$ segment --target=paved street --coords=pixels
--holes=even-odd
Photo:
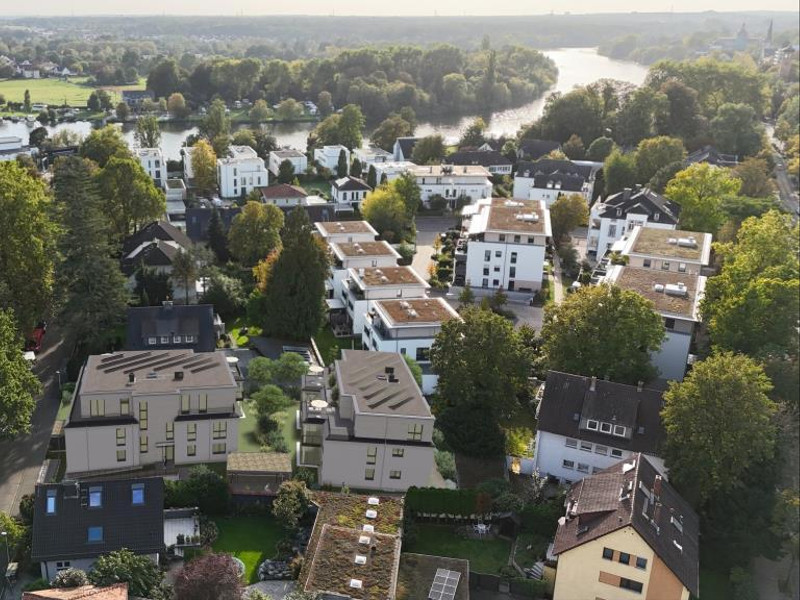
[[[795,221],[800,214],[800,198],[794,188],[789,178],[784,158],[777,152],[773,152],[773,157],[775,164],[774,174],[778,189],[781,204],[783,208],[793,215]],[[766,127],[767,132],[773,145],[781,148],[783,143],[774,136],[774,127],[768,124]]]

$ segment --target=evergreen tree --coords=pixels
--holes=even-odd
[[[279,183],[290,184],[293,180],[295,175],[295,171],[293,163],[287,159],[281,162],[279,166],[279,170],[277,179]]]
[[[377,172],[374,165],[370,164],[368,172],[366,182],[373,190],[377,185]]]
[[[337,177],[341,178],[348,176],[348,165],[346,152],[343,148],[339,154],[337,166]]]
[[[353,177],[360,178],[362,177],[362,172],[363,170],[361,161],[357,158],[354,158],[351,167],[351,174]]]
[[[208,239],[207,246],[214,254],[217,259],[220,263],[226,263],[230,258],[230,254],[228,248],[228,239],[218,210],[214,208],[210,219],[207,234]]]

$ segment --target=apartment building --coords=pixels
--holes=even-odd
[[[372,302],[366,317],[361,339],[363,349],[385,352],[394,352],[414,358],[423,369],[422,382],[422,390],[424,394],[433,394],[439,377],[431,370],[430,350],[437,334],[441,331],[443,323],[451,319],[462,319],[459,315],[445,299],[438,297],[429,298],[377,300]]]
[[[480,201],[464,213],[470,218],[465,248],[456,252],[456,272],[464,270],[466,280],[474,287],[532,292],[541,289],[547,240],[552,235],[549,212],[543,201],[527,201],[496,198]]]
[[[700,321],[699,305],[703,297],[706,283],[706,277],[688,272],[617,265],[609,270],[603,281],[638,293],[653,303],[655,311],[663,317],[666,335],[660,350],[652,355],[652,362],[659,370],[659,377],[666,380],[683,380],[689,359],[691,346],[696,326]]]
[[[295,149],[289,148],[279,149],[281,150],[270,151],[268,159],[268,169],[276,178],[279,174],[280,166],[284,161],[288,161],[292,164],[295,175],[301,175],[305,174],[308,168],[308,160],[305,154]]]
[[[413,486],[428,487],[434,468],[432,435],[434,418],[403,356],[398,353],[378,352],[359,350],[342,350],[342,357],[320,375],[304,376],[301,405],[301,443],[299,456],[301,464],[318,468],[320,484],[402,492]]]
[[[366,148],[356,148],[353,152],[354,159],[357,159],[361,162],[363,173],[366,174],[368,167],[372,165],[384,164],[393,160],[393,154],[375,146],[370,146]]]
[[[161,148],[139,148],[134,152],[142,167],[148,175],[154,181],[157,186],[164,187],[167,177],[167,169]]]
[[[617,462],[642,452],[661,474],[666,474],[664,463],[660,457],[665,439],[665,433],[659,416],[663,406],[663,392],[642,385],[634,386],[554,371],[549,371],[542,397],[537,407],[537,427],[533,462],[540,475],[557,479],[562,483],[570,483],[608,468]]]
[[[321,167],[333,172],[337,170],[340,155],[343,151],[346,159],[346,163],[349,167],[351,160],[351,154],[347,147],[340,145],[332,145],[314,149],[314,161]]]
[[[331,221],[317,222],[314,224],[318,234],[328,244],[339,242],[352,242],[373,241],[377,239],[378,235],[377,231],[366,221]]]
[[[238,420],[242,414],[237,404],[239,386],[223,352],[196,353],[192,350],[154,350],[128,351],[90,356],[80,372],[65,432],[68,471],[71,475],[121,470],[134,470],[150,464],[171,466],[207,462],[224,462],[229,452],[236,451],[238,442]]]
[[[406,173],[410,168],[418,166],[414,163],[409,161],[389,161],[382,163],[375,163],[374,166],[376,173],[376,182],[379,184],[385,181],[389,182],[394,180]]]
[[[567,495],[565,516],[560,519],[553,546],[553,553],[558,559],[553,600],[601,598],[605,600],[628,600],[635,597],[650,600],[686,600],[699,595],[699,518],[692,508],[663,477],[649,459],[642,454],[636,454],[605,470],[585,478],[571,487]]]
[[[562,195],[581,194],[588,204],[592,198],[594,183],[594,170],[591,165],[580,164],[567,160],[541,159],[533,162],[521,162],[517,165],[512,196],[516,198],[530,200],[544,200],[548,208]]]
[[[456,166],[452,165],[413,165],[406,170],[415,177],[421,193],[421,200],[427,207],[433,197],[441,197],[447,200],[449,207],[454,209],[461,205],[474,203],[478,200],[491,197],[492,192],[491,173],[485,167],[477,165]]]
[[[513,164],[509,159],[500,152],[486,147],[485,149],[461,150],[455,152],[445,157],[443,163],[459,166],[472,165],[477,165],[485,167],[492,175],[511,175]]]
[[[217,177],[221,198],[235,198],[244,197],[254,189],[269,185],[268,172],[264,162],[250,146],[230,146],[226,157],[217,158]]]
[[[622,250],[622,254],[628,257],[628,265],[632,267],[695,275],[705,274],[705,270],[710,264],[712,237],[710,233],[679,230],[660,229],[648,227],[636,226],[629,235]]]

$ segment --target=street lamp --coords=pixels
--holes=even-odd
[[[0,534],[4,539],[4,541],[6,549],[7,561],[7,565],[10,564],[9,540],[8,534],[6,531],[2,531]]]
[[[61,376],[61,371],[59,370],[57,370],[55,374],[56,374],[58,383],[58,389],[60,395],[62,385]]]

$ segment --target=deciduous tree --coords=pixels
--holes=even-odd
[[[732,176],[729,171],[715,167],[706,163],[696,163],[677,173],[667,186],[665,192],[666,197],[680,205],[680,226],[686,230],[716,233],[726,217],[722,211],[723,198],[737,193],[741,185],[740,181]]]
[[[716,116],[711,120],[710,124],[715,143],[719,151],[742,156],[751,156],[758,153],[762,145],[762,138],[764,134],[763,127],[756,117],[756,112],[753,107],[745,104],[736,104],[728,103],[722,105],[719,109]]]
[[[109,160],[115,156],[122,158],[129,158],[131,155],[127,145],[118,129],[111,125],[102,128],[93,130],[82,142],[79,150],[82,157],[87,158],[93,161],[101,167],[104,167]]]
[[[0,439],[8,439],[30,431],[31,419],[35,404],[34,397],[41,392],[41,385],[32,372],[22,353],[22,341],[17,331],[12,310],[0,310],[0,372],[2,376],[0,380]]]
[[[571,160],[582,160],[585,156],[586,152],[583,141],[578,135],[573,134],[563,145],[562,149],[566,156]]]
[[[280,231],[284,224],[283,212],[276,206],[250,201],[244,205],[241,213],[234,218],[228,234],[229,249],[233,256],[245,266],[251,267],[274,250],[281,247]]]
[[[296,480],[289,480],[281,483],[272,506],[272,512],[274,517],[288,529],[294,529],[307,510],[310,504],[308,493],[305,482]]]
[[[398,137],[405,137],[412,136],[414,132],[414,124],[408,121],[399,114],[395,113],[391,113],[387,118],[380,123],[370,136],[370,142],[380,148],[389,152],[392,152],[395,141]]]
[[[681,139],[664,136],[659,136],[642,140],[639,144],[636,152],[637,182],[642,183],[648,182],[661,168],[670,164],[683,161],[687,153]]]
[[[378,232],[386,240],[392,242],[403,233],[409,223],[403,198],[392,184],[385,186],[381,186],[369,193],[364,200],[361,207],[362,215]]]
[[[216,155],[210,144],[206,140],[200,139],[191,149],[191,164],[194,177],[193,182],[198,194],[207,197],[214,193],[217,187],[216,174]]]
[[[227,114],[227,110],[225,104],[222,100],[218,99],[213,101],[200,125],[200,134],[212,141],[219,136],[230,136],[230,119]]]
[[[174,585],[175,600],[241,600],[243,591],[240,574],[237,565],[229,554],[210,553],[195,558],[187,563],[177,574]]]
[[[550,211],[551,224],[554,244],[558,246],[563,239],[573,230],[577,227],[586,223],[589,216],[589,212],[585,198],[580,194],[571,194],[569,195],[561,195],[552,205]]]
[[[261,99],[256,100],[249,112],[249,116],[251,120],[257,122],[261,122],[266,121],[269,117],[270,112],[267,104],[265,100]]]
[[[603,169],[603,173],[605,182],[605,192],[607,196],[623,191],[625,188],[632,187],[637,183],[637,172],[635,158],[634,154],[624,154],[618,149],[614,149],[605,160]]]
[[[588,160],[600,162],[604,161],[612,151],[614,147],[614,142],[612,138],[603,136],[595,139],[590,144],[586,154]]]
[[[105,213],[112,223],[112,234],[118,241],[138,230],[142,225],[160,218],[166,211],[166,201],[164,192],[157,187],[138,161],[129,157],[122,158],[115,156],[110,158],[97,175],[98,188],[105,207]]]
[[[445,146],[443,137],[437,133],[420,139],[415,144],[412,154],[412,161],[417,165],[437,164],[441,161],[445,154]]]
[[[182,119],[189,115],[189,111],[184,96],[180,92],[175,92],[170,94],[167,101],[167,108],[174,119]]]
[[[773,195],[775,191],[775,185],[772,180],[766,160],[759,158],[747,158],[732,169],[734,176],[742,181],[739,191],[739,195],[754,198],[767,198]]]
[[[156,148],[160,147],[161,139],[161,133],[157,118],[152,115],[146,115],[138,118],[136,124],[136,130],[134,136],[138,145],[143,148]]]

